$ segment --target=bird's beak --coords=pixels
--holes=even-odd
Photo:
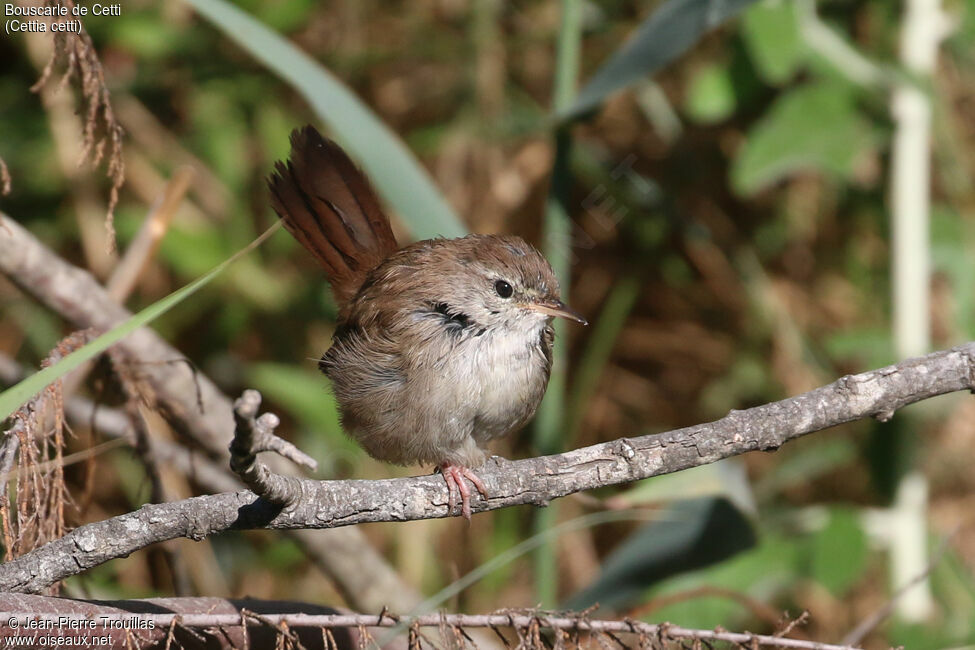
[[[560,301],[556,299],[540,299],[527,303],[526,308],[556,317],[561,317],[578,322],[583,325],[588,325],[588,321],[583,316]]]

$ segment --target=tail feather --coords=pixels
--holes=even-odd
[[[368,273],[398,248],[387,217],[380,207],[378,200],[367,179],[336,143],[322,136],[310,125],[292,132],[290,157],[287,163],[278,162],[268,180],[272,206],[292,235],[321,263],[327,274],[340,307],[355,294]]]

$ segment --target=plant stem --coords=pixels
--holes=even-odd
[[[914,357],[925,353],[930,347],[930,179],[931,101],[923,86],[934,71],[939,44],[946,32],[940,0],[907,0],[899,52],[904,66],[916,79],[899,82],[894,88],[890,107],[896,126],[892,148],[891,190],[892,220],[893,330],[897,358]],[[891,515],[896,527],[890,540],[891,576],[894,588],[902,587],[927,564],[926,533],[926,481],[918,471],[911,471],[901,478]],[[907,591],[897,604],[897,612],[905,621],[925,620],[934,610],[928,581],[922,581]],[[905,498],[907,493],[921,495],[913,499]]]
[[[550,190],[546,206],[544,229],[544,249],[560,283],[563,297],[568,297],[569,291],[571,252],[571,221],[566,208],[570,186],[569,163],[571,138],[567,127],[561,126],[555,134],[556,151]],[[564,323],[557,322],[552,375],[546,396],[539,409],[535,427],[535,446],[543,454],[556,453],[561,447],[561,433],[565,427],[566,355]],[[581,0],[563,0],[561,22],[557,45],[553,108],[554,114],[569,107],[576,94],[579,65],[582,5]],[[558,594],[557,555],[554,540],[547,540],[535,550],[536,601],[545,606],[554,606]],[[557,508],[549,507],[539,512],[534,524],[535,534],[539,534],[551,528],[557,519]]]

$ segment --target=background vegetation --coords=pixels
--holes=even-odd
[[[87,19],[121,125],[126,178],[115,213],[120,249],[134,236],[166,181],[187,164],[195,171],[189,193],[127,306],[137,311],[213,268],[273,223],[264,181],[273,161],[286,156],[290,129],[312,121],[354,151],[384,193],[400,239],[464,232],[512,232],[535,242],[565,271],[571,304],[594,324],[560,331],[564,354],[545,407],[533,427],[495,447],[502,456],[521,457],[703,422],[897,360],[891,325],[891,92],[913,76],[901,67],[897,44],[905,24],[904,6],[883,0],[680,3],[691,11],[743,11],[668,65],[668,47],[680,54],[675,22],[653,31],[656,2],[585,2],[240,0],[236,6],[314,59],[304,63],[266,43],[216,3],[131,0],[117,17]],[[644,483],[563,500],[548,509],[516,508],[460,519],[373,525],[364,530],[406,580],[428,595],[493,559],[483,578],[441,605],[451,611],[483,612],[502,607],[589,607],[687,626],[772,631],[783,612],[810,611],[807,637],[833,643],[891,598],[896,538],[921,523],[933,557],[929,594],[871,633],[866,646],[946,647],[975,644],[975,404],[955,395],[909,410],[889,423],[861,422],[810,437],[772,454],[756,454]],[[331,396],[313,361],[328,347],[336,311],[314,260],[280,232],[153,325],[230,395],[256,387],[285,422],[281,430],[320,462],[320,478],[369,478],[416,473],[372,461],[341,433]],[[102,225],[112,182],[100,172],[74,166],[80,134],[72,90],[28,92],[44,67],[46,35],[0,37],[0,150],[13,182],[2,208],[70,260],[104,278],[114,265]],[[957,0],[946,7],[954,22],[931,79],[919,79],[934,109],[931,236],[931,347],[975,339],[975,309],[972,207],[975,203],[975,1]],[[277,534],[256,532],[172,545],[189,564],[195,593],[340,603],[339,597],[294,545]],[[150,497],[150,482],[128,448],[102,447],[89,461],[68,466],[72,525],[135,509]],[[34,368],[70,329],[55,316],[0,280],[0,350]],[[109,599],[174,593],[157,548],[68,581],[67,593]],[[385,123],[434,179],[427,194],[396,168],[398,153],[381,140]],[[920,519],[897,519],[905,476],[926,476],[927,502]],[[68,452],[99,444],[77,430]],[[111,388],[94,382],[88,392],[111,404]],[[633,33],[652,50],[620,49]],[[579,81],[584,104],[570,119]],[[349,104],[342,83],[366,106]]]

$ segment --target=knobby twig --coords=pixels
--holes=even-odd
[[[289,442],[280,438],[273,433],[280,421],[274,414],[269,413],[256,417],[262,397],[256,390],[248,390],[235,402],[234,409],[236,425],[236,433],[230,446],[230,467],[254,493],[275,504],[288,505],[301,498],[302,481],[296,478],[273,473],[268,467],[259,461],[256,456],[260,451],[274,451],[295,462],[316,469],[317,463]]]
[[[141,328],[114,346],[137,368],[138,377],[147,387],[147,395],[172,428],[185,439],[195,441],[226,469],[227,447],[233,428],[232,403],[204,373],[195,371],[189,363],[173,363],[186,358],[149,328]],[[106,329],[132,315],[119,305],[91,274],[66,262],[34,237],[31,233],[0,211],[0,271],[25,291],[79,328],[94,327]],[[331,578],[348,603],[360,610],[371,611],[386,605],[407,612],[422,600],[415,588],[404,581],[358,528],[348,527],[326,531],[293,530],[288,534],[299,543],[309,558]],[[228,490],[210,485],[211,491]],[[201,471],[193,470],[199,480]]]
[[[607,442],[556,455],[513,461],[493,457],[479,472],[491,498],[476,496],[472,505],[476,512],[529,503],[540,504],[579,491],[628,482],[698,466],[751,451],[777,449],[780,445],[809,433],[865,417],[888,421],[899,408],[931,397],[975,387],[975,342],[845,378],[798,396],[743,411],[734,411],[718,421],[663,433]],[[202,538],[225,530],[261,528],[284,529],[337,527],[369,522],[448,517],[446,486],[436,475],[375,481],[353,480],[317,481],[297,478],[302,498],[283,507],[246,491],[196,497],[171,503],[146,505],[137,511],[81,527],[63,537],[0,567],[0,591],[35,592],[47,585],[149,545],[177,537]]]

